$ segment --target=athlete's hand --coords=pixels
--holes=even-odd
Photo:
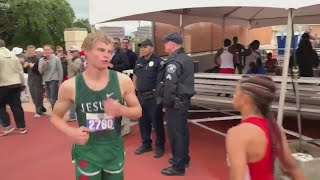
[[[108,99],[104,101],[104,110],[108,117],[112,118],[119,117],[123,115],[123,112],[124,106],[122,105],[117,101],[111,98],[108,98]]]
[[[89,136],[89,132],[91,132],[93,131],[88,128],[84,127],[80,127],[78,128],[74,128],[73,131],[70,132],[69,136],[70,136],[74,139],[75,143],[82,145],[86,144],[87,140],[88,142]]]

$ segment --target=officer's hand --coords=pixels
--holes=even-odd
[[[108,117],[113,118],[119,117],[123,115],[123,112],[124,106],[122,105],[117,101],[111,98],[108,98],[108,99],[104,101],[104,110]]]
[[[35,63],[29,63],[29,67],[32,68],[33,68]]]
[[[88,128],[82,126],[82,127],[72,129],[69,133],[69,136],[74,139],[75,143],[82,145],[86,144],[89,138],[89,132],[91,132],[93,131]]]

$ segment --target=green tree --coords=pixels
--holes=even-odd
[[[73,24],[73,27],[86,28],[89,34],[91,31],[91,29],[90,24],[88,19],[76,19]]]
[[[64,29],[67,28],[72,27],[73,22],[75,17],[74,12],[67,0],[0,0],[0,37],[4,39],[10,47],[10,45],[25,47],[29,44],[33,44],[37,46],[41,46],[45,44],[60,45],[64,42]]]

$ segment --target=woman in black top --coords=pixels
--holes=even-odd
[[[300,76],[303,77],[313,77],[313,68],[317,68],[319,65],[319,58],[315,50],[313,49],[311,44],[309,35],[306,33],[304,34],[303,34],[299,44],[299,46],[296,52],[296,55],[297,63],[299,66]]]

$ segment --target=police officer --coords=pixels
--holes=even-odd
[[[160,82],[157,87],[157,103],[162,102],[165,109],[165,115],[167,119],[167,126],[169,139],[173,157],[168,161],[172,166],[162,170],[161,173],[168,176],[181,175],[185,175],[185,167],[189,166],[190,159],[189,154],[189,133],[187,119],[190,102],[191,97],[195,94],[194,89],[194,66],[192,58],[187,56],[182,46],[183,40],[179,33],[174,32],[163,38],[165,49],[165,51],[170,54],[167,60],[161,69],[158,77]]]
[[[165,138],[163,120],[162,109],[162,105],[157,103],[155,94],[155,90],[157,83],[157,76],[161,67],[160,62],[161,64],[162,59],[153,54],[153,44],[151,40],[147,39],[138,44],[138,47],[140,47],[140,53],[141,57],[137,61],[134,69],[134,73],[133,80],[136,87],[138,98],[142,108],[142,116],[139,122],[140,131],[142,140],[142,146],[138,148],[135,152],[136,156],[142,154],[146,152],[152,151],[152,142],[150,137],[151,135],[152,126],[154,127],[156,134],[156,149],[154,155],[155,158],[159,158],[163,156],[164,152],[164,148]]]

